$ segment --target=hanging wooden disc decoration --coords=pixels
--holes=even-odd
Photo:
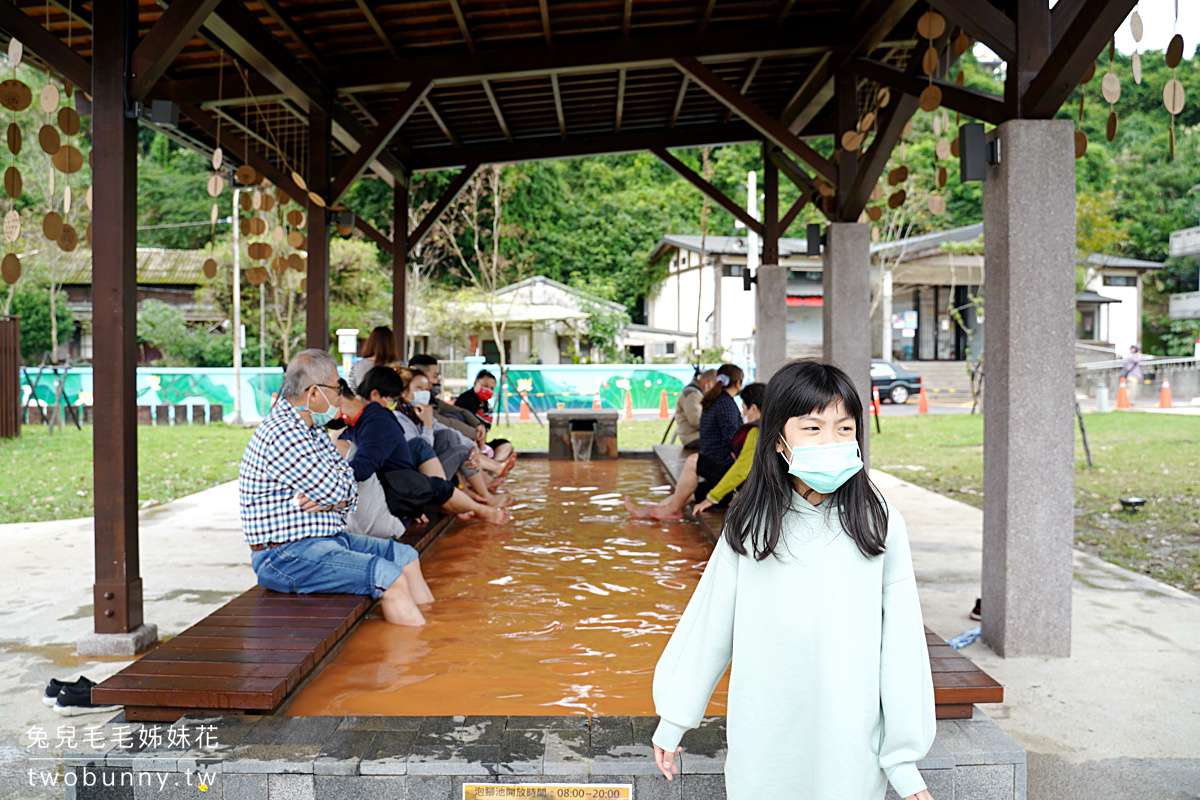
[[[1088,145],[1088,140],[1086,134],[1081,130],[1076,130],[1074,134],[1074,140],[1075,158],[1077,159],[1082,157],[1086,152]]]
[[[912,120],[910,117],[905,123],[902,129],[902,138],[907,138],[912,134],[913,126]]]
[[[278,274],[284,273],[288,268],[288,264],[286,259],[277,255],[271,262],[271,268]]]
[[[307,281],[306,277],[301,279],[300,285],[300,289],[301,293],[306,293],[307,289]]]
[[[289,224],[295,227],[303,227],[305,223],[304,213],[296,208],[287,212],[286,219]]]
[[[257,236],[264,235],[267,231],[267,221],[260,217],[255,217],[250,220],[250,235]]]
[[[927,11],[918,19],[917,26],[917,31],[922,38],[931,39],[935,39],[940,36],[945,30],[945,20],[942,15],[934,11]]]
[[[1101,91],[1105,101],[1111,104],[1115,104],[1119,100],[1121,92],[1120,82],[1117,76],[1111,72],[1107,72],[1104,76],[1101,83]]]
[[[65,252],[71,252],[76,249],[78,242],[78,236],[72,225],[64,224],[57,242],[60,248]]]
[[[67,174],[73,174],[81,169],[84,161],[82,153],[78,149],[71,145],[63,145],[57,152],[53,154],[51,159],[52,163],[56,169]]]
[[[922,67],[924,74],[931,75],[937,68],[939,57],[938,53],[935,48],[931,46],[925,52],[922,59]]]
[[[74,87],[73,83],[69,80],[64,78],[63,83],[63,89],[66,96],[69,99],[73,97]]]
[[[950,145],[951,157],[956,159],[959,158],[959,139],[957,136],[951,141]]]
[[[857,129],[860,133],[867,133],[874,125],[877,117],[873,111],[867,111],[859,121]]]
[[[276,245],[281,245],[284,241],[286,237],[286,233],[284,228],[280,226],[276,226],[272,231],[272,238]]]
[[[907,180],[908,174],[908,170],[907,166],[900,166],[890,171],[887,180],[889,185],[894,186]]]
[[[883,189],[878,183],[873,188],[870,195],[870,201],[878,202],[879,200],[883,199],[884,194]]]
[[[20,40],[14,38],[10,40],[8,51],[8,63],[9,67],[15,70],[20,64],[23,57],[23,46]]]
[[[948,172],[946,167],[939,167],[937,174],[937,185],[940,189],[946,186],[948,179]]]
[[[242,210],[247,211],[253,210],[252,205],[252,199],[248,193],[241,193],[239,203]]]
[[[260,210],[264,212],[270,212],[275,206],[275,198],[269,194],[263,194],[260,201]]]
[[[1096,70],[1095,63],[1092,63],[1083,77],[1080,82],[1081,85],[1089,82],[1093,79]]]
[[[852,152],[858,150],[865,138],[863,134],[857,131],[851,130],[843,133],[841,140],[842,149]]]
[[[935,215],[941,215],[945,213],[946,209],[946,201],[944,197],[940,195],[931,195],[928,200],[927,203],[928,210]]]
[[[79,134],[81,127],[81,121],[79,115],[74,109],[68,106],[62,108],[58,111],[57,118],[59,127],[66,136],[74,136]]]
[[[1182,84],[1177,78],[1172,78],[1165,84],[1163,92],[1163,103],[1169,113],[1173,115],[1178,115],[1183,109],[1185,98],[1185,92]]]
[[[47,83],[39,92],[39,105],[42,111],[47,114],[53,113],[59,107],[60,101],[60,93],[58,87],[51,83]]]
[[[70,184],[68,183],[63,192],[63,202],[64,214],[68,214],[71,212],[72,204],[72,193]]]
[[[260,242],[259,245],[260,260],[270,259],[273,254],[273,247],[268,243],[264,242]]]
[[[253,267],[245,270],[245,277],[250,285],[258,286],[263,284],[267,279],[267,272],[265,268],[261,267]]]
[[[61,147],[61,138],[57,129],[49,124],[40,127],[38,137],[40,146],[44,152],[52,156],[58,152]]]
[[[20,171],[15,167],[10,167],[6,169],[4,177],[4,186],[6,194],[14,200],[21,195],[23,183]]]
[[[18,156],[23,146],[23,135],[20,126],[14,122],[8,126],[7,133],[7,146],[11,153]]]
[[[1183,37],[1179,34],[1175,34],[1170,41],[1167,48],[1165,58],[1167,66],[1173,69],[1177,67],[1181,63],[1184,47],[1184,42]]]
[[[344,237],[350,236],[353,232],[354,228],[350,225],[346,225],[338,224],[336,228],[337,235]]]
[[[955,83],[961,86],[965,86],[965,72],[960,69],[955,78]]]
[[[305,249],[305,237],[303,233],[297,230],[294,230],[287,233],[286,239],[289,246],[295,249]]]
[[[0,104],[9,110],[19,112],[24,110],[31,105],[33,97],[32,92],[26,84],[16,79],[8,79],[0,82]]]
[[[304,272],[306,268],[306,263],[304,258],[297,253],[292,253],[287,258],[289,268],[299,272]]]
[[[939,139],[935,146],[935,153],[939,160],[949,160],[951,157],[951,150],[949,142],[944,139]]]
[[[877,91],[876,98],[876,104],[878,108],[885,108],[890,102],[890,91],[888,87],[882,87]]]
[[[259,179],[259,175],[255,169],[248,165],[244,164],[236,170],[236,178],[239,183],[245,185],[252,185],[257,183]]]
[[[932,122],[932,126],[935,137],[941,136],[942,131],[942,123],[940,115],[935,115]]]
[[[92,243],[92,224],[93,223],[89,222],[86,228],[85,233],[85,238],[90,247]]]
[[[215,225],[219,218],[219,209],[218,205],[215,201],[211,206],[210,213],[210,224]]]
[[[290,199],[286,192],[281,189],[277,189],[274,195],[276,202],[280,207],[284,207],[288,205],[290,201]]]
[[[878,206],[872,206],[867,209],[867,214],[869,219],[876,222],[880,220],[883,214],[882,209]]]
[[[1136,84],[1140,85],[1142,81],[1142,67],[1140,53],[1134,52],[1131,57],[1132,65],[1132,73],[1135,83]]]
[[[214,198],[220,195],[224,189],[224,178],[219,174],[213,174],[208,177],[206,189],[209,195]]]
[[[956,55],[960,56],[964,55],[970,46],[970,38],[964,33],[960,33],[960,35],[955,39],[954,48]]]
[[[215,170],[219,170],[223,163],[223,149],[217,146],[212,155],[212,168]]]
[[[1139,44],[1143,36],[1143,22],[1137,10],[1134,10],[1131,15],[1130,23],[1132,38]]]
[[[291,171],[290,176],[293,182],[300,191],[305,192],[307,191],[307,184],[303,177],[297,171]]]
[[[320,195],[312,191],[308,191],[308,197],[311,203],[319,207],[323,208],[327,205],[325,199]]]
[[[86,207],[89,211],[93,211],[93,191],[92,186],[89,185],[87,192],[85,196],[85,203]]]
[[[258,260],[261,258],[260,253],[261,242],[251,242],[247,247],[247,254],[251,259]]]
[[[48,212],[43,219],[43,232],[46,237],[52,241],[57,241],[61,235],[63,226],[62,216],[55,212]]]
[[[216,278],[218,264],[214,259],[210,258],[205,260],[202,267],[204,276],[209,279]]]
[[[251,205],[254,210],[261,210],[262,194],[261,192],[256,190],[251,195]]]
[[[921,92],[919,99],[919,104],[921,109],[927,112],[931,112],[940,106],[942,99],[942,92],[938,86],[930,84]]]
[[[1118,119],[1115,111],[1110,111],[1107,121],[1106,128],[1106,138],[1109,143],[1114,141],[1118,128]]]
[[[239,220],[239,229],[242,235],[246,236],[250,236],[250,218],[243,218]]]
[[[3,235],[8,242],[14,242],[20,236],[21,228],[21,221],[19,213],[14,209],[6,212],[3,222]]]
[[[21,266],[19,257],[12,253],[7,253],[0,264],[0,275],[7,284],[15,284],[20,277],[21,273]]]
[[[830,197],[835,194],[835,190],[832,184],[822,178],[818,178],[814,180],[814,186],[818,192],[823,197]]]
[[[888,207],[894,210],[898,208],[906,201],[906,191],[902,189],[893,193],[888,199]]]

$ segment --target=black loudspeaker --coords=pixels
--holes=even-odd
[[[752,276],[748,266],[743,266],[742,271],[742,283],[744,291],[751,291],[751,286],[757,282],[757,276]]]
[[[807,255],[814,257],[821,255],[821,226],[818,224],[808,224],[806,227]]]
[[[989,162],[989,148],[987,143],[983,123],[967,123],[960,126],[958,135],[960,170],[960,183],[984,181],[986,174],[986,167]]]

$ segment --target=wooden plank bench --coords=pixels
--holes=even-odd
[[[940,636],[926,628],[926,637],[934,686],[936,715],[938,719],[971,719],[974,703],[1003,703],[1004,693],[1003,686],[962,654],[952,648]],[[682,471],[688,455],[680,445],[655,445],[654,452],[672,485],[676,483]],[[720,511],[708,511],[696,518],[701,529],[712,542],[716,542],[723,528],[724,513]]]
[[[147,651],[140,659],[91,689],[93,702],[124,706],[126,720],[172,722],[189,713],[259,714],[272,712],[304,680],[370,610],[375,602],[369,596],[345,594],[284,594],[254,586],[181,633]],[[430,515],[430,523],[410,526],[401,541],[422,552],[456,519],[453,515]]]

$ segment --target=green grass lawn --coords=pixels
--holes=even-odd
[[[647,448],[660,443],[670,421],[650,420],[637,420],[630,422],[618,422],[618,446],[623,449]],[[503,438],[512,441],[518,450],[546,450],[548,446],[548,429],[534,421],[526,423],[495,424],[491,431],[490,438]]]
[[[1094,467],[1088,468],[1077,425],[1075,475],[1076,545],[1111,561],[1188,591],[1200,592],[1200,432],[1200,420],[1193,417],[1140,413],[1085,414]],[[977,415],[933,415],[883,419],[884,434],[872,437],[872,465],[917,484],[981,508],[983,501],[983,419]],[[1132,495],[1148,498],[1145,508],[1137,514],[1120,511],[1119,498]]]
[[[93,438],[91,425],[78,430],[71,426],[51,434],[45,426],[25,426],[20,437],[0,441],[0,523],[24,522],[85,517],[93,515]],[[139,504],[144,507],[160,504],[236,478],[241,455],[253,431],[221,425],[189,427],[138,427]]]

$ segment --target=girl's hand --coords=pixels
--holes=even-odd
[[[692,512],[695,515],[700,513],[715,505],[711,500],[706,497],[705,499],[693,505]]]
[[[674,756],[682,751],[682,747],[677,747],[674,754],[669,754],[655,743],[654,748],[655,759],[657,765],[668,780],[673,780],[673,775],[678,773],[678,768]]]
[[[933,800],[932,796],[928,790],[923,790],[905,799],[908,800]]]
[[[433,420],[434,414],[432,405],[418,405],[414,407],[418,417],[426,427],[431,427],[433,424]]]

